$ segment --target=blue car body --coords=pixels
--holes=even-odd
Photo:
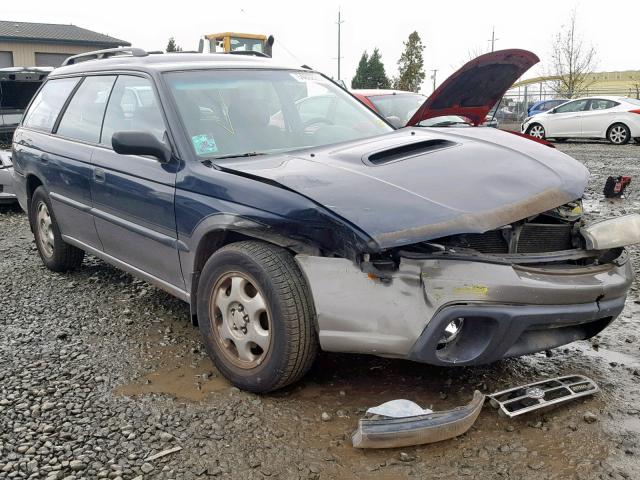
[[[544,100],[536,102],[530,106],[527,112],[528,117],[534,116],[552,109],[568,101],[568,99],[555,99],[551,100]]]

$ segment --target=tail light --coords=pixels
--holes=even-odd
[[[630,110],[629,113],[631,113],[640,114],[640,109],[633,109],[635,110]]]

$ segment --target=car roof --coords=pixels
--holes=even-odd
[[[224,53],[212,53],[208,54],[200,53],[152,53],[145,56],[118,55],[107,58],[82,61],[55,69],[49,76],[53,77],[72,74],[79,74],[93,72],[120,70],[140,71],[149,73],[167,71],[186,70],[245,68],[289,69],[300,70],[304,67],[293,67],[280,64],[270,58],[261,57],[250,55],[240,55]]]
[[[582,97],[568,100],[566,101],[587,100],[595,100],[600,99],[616,101],[623,101],[627,99],[629,97],[620,96],[602,95],[598,95],[596,96]]]
[[[362,95],[366,97],[373,96],[394,95],[401,94],[424,95],[413,92],[400,90],[388,89],[352,89],[350,93]]]

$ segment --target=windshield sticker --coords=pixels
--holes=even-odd
[[[197,155],[207,155],[212,154],[217,152],[218,150],[215,140],[212,136],[205,134],[201,134],[192,136],[192,142],[196,151]]]

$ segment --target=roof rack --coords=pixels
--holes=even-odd
[[[84,61],[102,59],[118,56],[124,56],[141,57],[148,56],[148,52],[141,48],[129,47],[121,47],[117,48],[113,48],[87,52],[69,57],[63,62],[61,66],[72,65]]]

